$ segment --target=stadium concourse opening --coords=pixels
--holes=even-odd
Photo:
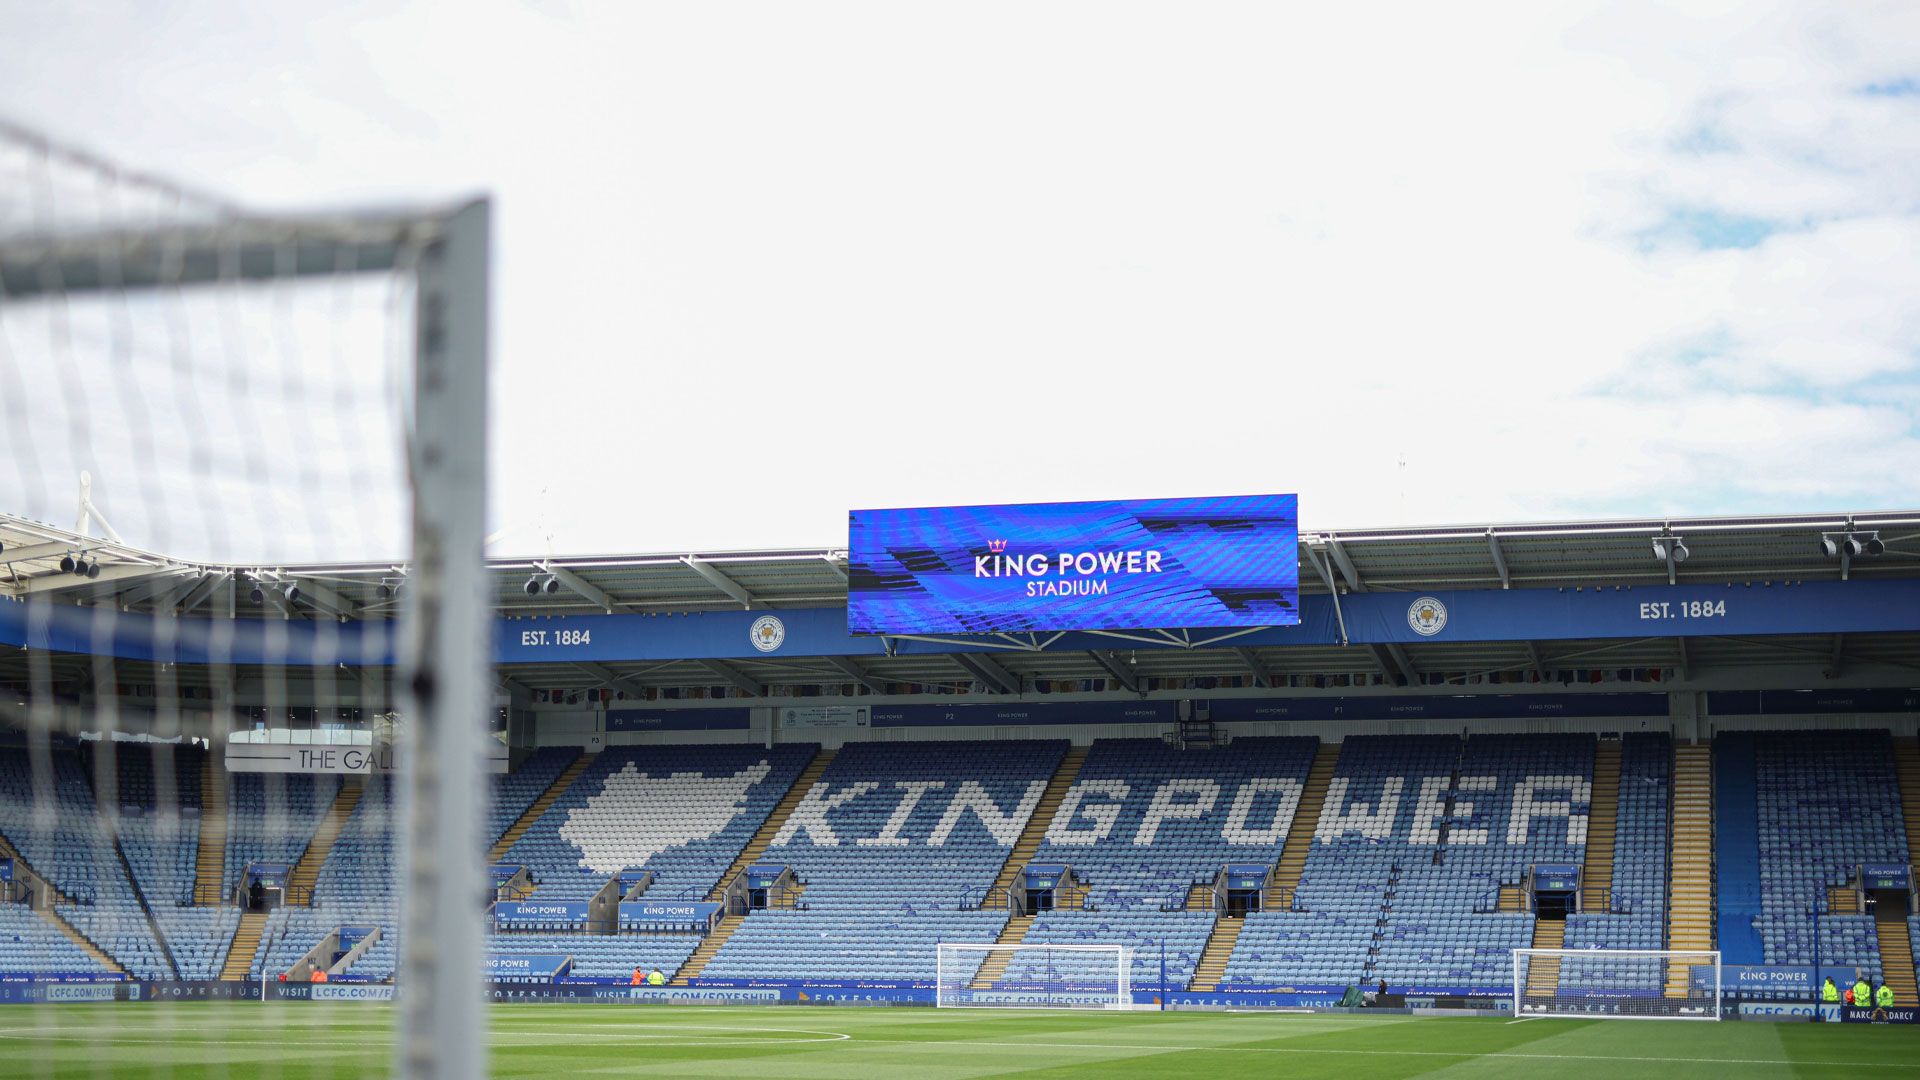
[[[986,1007],[1463,1009],[1545,1016],[1697,1018],[1817,1014],[1823,978],[1914,1004],[1910,831],[1920,800],[1912,672],[1920,657],[1920,577],[1910,556],[1837,561],[1820,544],[1835,529],[1906,529],[1915,515],[1854,515],[1302,534],[1299,624],[1268,629],[848,636],[844,551],[494,561],[489,570],[496,617],[492,736],[473,749],[494,773],[479,829],[488,848],[483,963],[495,999],[558,1002],[898,1002]],[[0,525],[14,599],[0,599],[0,679],[8,690],[0,765],[0,1002],[121,1001],[159,996],[307,1001],[405,998],[406,898],[394,860],[409,723],[394,690],[389,612],[404,566],[201,566],[15,517]],[[1685,534],[1685,565],[1646,557],[1648,536]],[[267,578],[290,584],[270,610],[246,594]],[[78,549],[105,568],[97,579],[58,569]],[[276,656],[237,656],[271,627]]]

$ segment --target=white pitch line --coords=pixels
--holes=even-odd
[[[1559,1061],[1634,1062],[1716,1065],[1799,1065],[1829,1067],[1857,1067],[1920,1070],[1920,1062],[1880,1063],[1849,1061],[1817,1061],[1778,1059],[1739,1059],[1495,1052],[1386,1050],[1130,1044],[1091,1044],[1032,1042],[1027,1043],[917,1040],[881,1040],[860,1038],[851,1040],[855,1046],[897,1049],[916,1045],[1035,1049],[1144,1050],[1151,1051],[1205,1051],[1210,1052],[1431,1057],[1462,1059],[1494,1058]]]
[[[1541,1019],[1545,1019],[1545,1017],[1533,1016],[1535,1017],[1525,1017],[1512,1020],[1505,1022],[1508,1026],[1519,1023],[1528,1022]]]

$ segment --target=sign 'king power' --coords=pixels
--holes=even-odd
[[[1196,627],[1287,626],[1299,624],[1297,496],[1253,496],[852,511],[850,515],[849,632],[856,634],[982,633]]]

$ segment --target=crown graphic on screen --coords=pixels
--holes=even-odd
[[[994,539],[989,541],[989,550],[996,553],[1004,552],[1007,546],[1007,541],[1003,539]]]

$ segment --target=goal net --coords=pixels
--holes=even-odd
[[[938,947],[937,1006],[945,1007],[1058,1008],[1127,1010],[1132,1006],[1131,976],[1133,949],[1116,945],[1070,945],[941,943]]]
[[[489,213],[485,201],[411,210],[268,214],[0,121],[0,577],[0,999],[22,1075],[108,1074],[161,1059],[193,1072],[215,1060],[321,1058],[343,1074],[472,1077],[485,1074],[479,965],[490,729],[497,719],[486,654],[489,607],[483,566]],[[397,1000],[396,1046],[312,1033],[295,1000]],[[291,1004],[242,1012],[201,1002],[264,997]]]
[[[1713,951],[1561,949],[1515,949],[1514,953],[1513,1010],[1517,1016],[1577,1016],[1591,1018],[1623,1018],[1720,1020],[1720,953]]]

